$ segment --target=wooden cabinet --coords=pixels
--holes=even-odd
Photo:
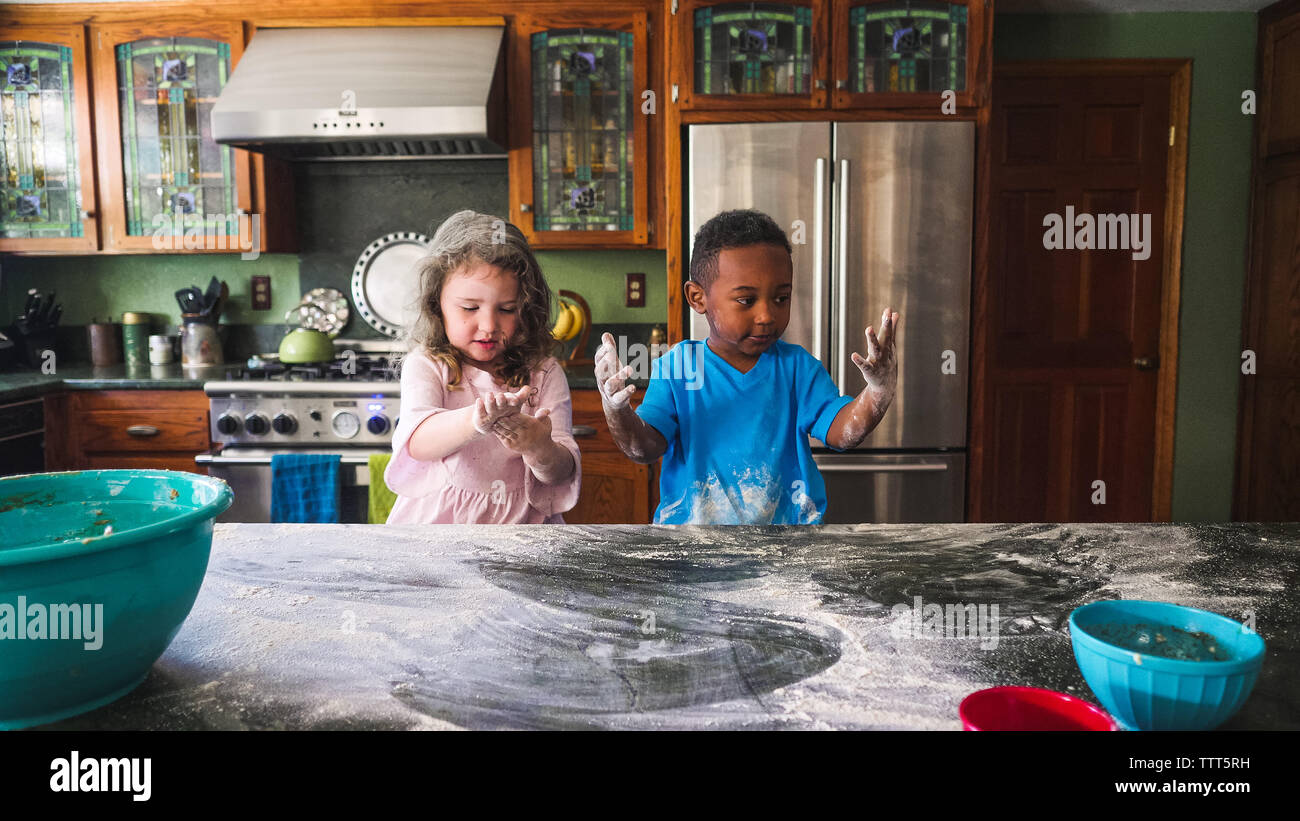
[[[986,84],[985,75],[992,43],[986,38],[985,17],[988,0],[835,0],[832,19],[833,81],[832,107],[839,109],[866,108],[913,108],[939,110],[946,101],[955,109],[977,107]]]
[[[268,240],[281,234],[265,221],[291,215],[257,200],[255,193],[265,192],[265,161],[256,162],[248,152],[217,144],[211,136],[211,109],[244,49],[243,23],[236,21],[123,23],[90,27],[102,208],[102,247],[107,251],[157,252],[274,250]]]
[[[239,20],[206,20],[199,22],[157,20],[89,25],[0,25],[0,57],[7,83],[3,91],[3,199],[0,203],[0,252],[220,253],[294,250],[292,175],[286,163],[217,144],[211,137],[210,111],[244,49],[244,24]]]
[[[979,106],[987,87],[990,43],[988,0],[796,0],[784,3],[716,2],[712,0],[682,0],[674,16],[675,78],[683,110],[891,109],[923,109],[937,111],[948,101],[952,112]]]
[[[128,468],[155,468],[207,473],[195,464],[194,457],[210,448],[208,399],[202,391],[176,391],[118,390],[114,391],[72,391],[45,397],[46,470]]]
[[[97,248],[96,181],[92,156],[92,131],[88,63],[83,26],[11,25],[0,27],[0,122],[0,251],[92,251]]]
[[[642,465],[634,463],[619,450],[608,429],[598,392],[594,390],[576,390],[572,392],[574,426],[583,425],[596,429],[594,434],[576,437],[582,457],[582,490],[577,506],[563,515],[567,524],[649,524],[658,503],[658,465]]]
[[[510,217],[536,248],[645,246],[649,237],[648,117],[643,91],[649,89],[647,16],[644,12],[570,12],[537,17],[516,16],[508,44],[511,111],[510,132]]]
[[[793,2],[714,2],[710,0],[684,0],[674,14],[676,69],[680,105],[684,109],[818,109],[826,107],[829,52],[826,36],[828,0],[797,0]]]

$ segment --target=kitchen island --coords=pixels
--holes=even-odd
[[[957,704],[973,690],[999,685],[1043,686],[1095,701],[1073,659],[1066,620],[1073,607],[1108,597],[1158,599],[1250,618],[1269,646],[1252,698],[1224,729],[1297,729],[1300,721],[1300,524],[1225,524],[985,524],[794,527],[217,525],[207,577],[190,616],[142,685],[112,705],[51,725],[49,729],[387,729],[520,728],[727,729],[960,729]],[[965,628],[940,626],[927,607],[971,606]]]

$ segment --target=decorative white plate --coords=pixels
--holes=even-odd
[[[357,311],[366,323],[381,333],[396,338],[407,328],[418,314],[419,282],[417,267],[420,260],[428,254],[431,238],[415,232],[394,232],[379,238],[366,247],[358,259],[351,278],[352,299]]]

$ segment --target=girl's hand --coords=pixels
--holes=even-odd
[[[603,402],[609,407],[615,409],[627,406],[636,387],[626,382],[633,372],[633,367],[623,367],[616,354],[614,340],[611,334],[607,332],[602,335],[602,344],[595,353],[595,374],[599,391]]]
[[[862,373],[868,388],[875,396],[886,399],[892,399],[896,388],[897,376],[897,359],[895,349],[896,329],[900,315],[887,309],[883,313],[879,338],[874,334],[871,325],[866,328],[867,345],[869,354],[865,359],[856,352],[852,354],[852,360]]]
[[[534,417],[521,412],[499,418],[493,425],[493,432],[507,449],[526,455],[535,454],[550,446],[552,427],[549,408],[541,408]]]
[[[472,417],[473,428],[481,434],[493,433],[495,423],[502,419],[519,414],[520,407],[524,404],[532,390],[531,386],[525,386],[515,393],[491,393],[476,400]]]

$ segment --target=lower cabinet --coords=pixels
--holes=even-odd
[[[658,465],[642,465],[634,463],[619,450],[608,429],[598,392],[594,390],[574,390],[572,394],[574,427],[585,426],[595,430],[590,433],[577,429],[574,434],[582,455],[582,487],[578,504],[563,515],[567,524],[649,524],[658,503]],[[634,396],[633,405],[639,404],[639,399]]]
[[[115,468],[151,468],[207,473],[194,463],[195,456],[210,449],[207,396],[199,390],[109,390],[105,391],[71,391],[45,397],[46,470],[106,469]]]

